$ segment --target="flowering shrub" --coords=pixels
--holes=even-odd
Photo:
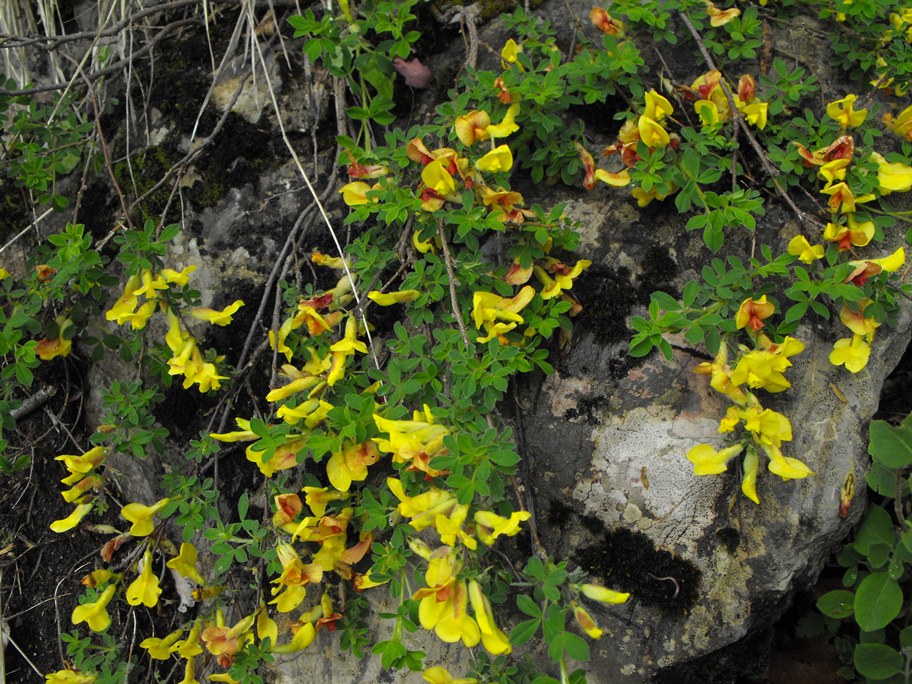
[[[163,499],[119,505],[121,525],[93,526],[109,536],[70,620],[96,636],[65,636],[74,667],[47,676],[57,682],[120,681],[136,662],[122,659],[108,628],[122,606],[160,608],[168,595],[188,617],[175,631],[139,641],[147,663],[181,662],[184,683],[195,682],[203,663],[214,663],[210,681],[259,682],[259,665],[310,647],[320,631],[339,632],[339,646],[361,658],[369,647],[385,667],[421,671],[427,681],[582,682],[590,641],[603,636],[590,607],[624,603],[630,594],[603,587],[542,549],[521,482],[521,458],[511,426],[497,414],[519,373],[550,372],[549,348],[566,343],[582,307],[573,288],[592,261],[572,256],[579,239],[562,206],[542,208],[517,189],[517,168],[535,182],[561,180],[593,192],[628,193],[638,206],[672,202],[714,256],[678,295],[656,292],[644,316],[633,316],[629,355],[642,358],[657,348],[671,358],[670,333],[709,353],[696,369],[731,404],[719,423],[719,444],[696,444],[685,455],[698,475],[720,475],[739,457],[742,493],[756,503],[762,453],[768,470],[785,481],[813,476],[812,465],[786,454],[794,432],[787,416],[764,406],[765,394],[788,392],[791,360],[805,350],[801,322],[837,314],[848,335],[833,342],[828,361],[852,373],[864,371],[878,327],[890,324],[908,287],[895,285],[905,251],[884,249],[889,230],[906,216],[890,206],[889,195],[912,190],[912,106],[880,117],[894,138],[879,142],[877,106],[866,93],[841,93],[820,111],[799,110],[819,88],[777,59],[767,71],[755,64],[764,7],[721,7],[709,2],[618,0],[589,14],[601,45],[582,38],[578,52],[564,56],[548,26],[518,10],[504,19],[511,36],[500,49],[498,70],[466,69],[448,100],[425,125],[376,132],[393,121],[393,83],[419,36],[411,29],[416,2],[375,1],[291,19],[305,52],[359,96],[347,113],[358,125],[354,134],[337,138],[348,180],[338,191],[355,238],[337,254],[311,253],[315,282],[299,287],[284,283],[274,326],[261,341],[274,355],[277,379],[230,428],[208,430],[186,448],[186,464],[166,474]],[[28,387],[37,364],[68,355],[77,335],[100,353],[107,347],[140,362],[136,379],[114,383],[104,395],[104,417],[83,453],[59,455],[70,514],[51,525],[61,535],[85,526],[110,505],[105,489],[110,455],[160,451],[168,430],[157,425],[152,411],[174,379],[196,394],[223,393],[244,380],[217,351],[201,348],[205,326],[230,326],[244,301],[208,309],[192,287],[193,265],[178,269],[166,255],[180,228],[147,223],[119,231],[114,242],[124,284],[112,297],[113,268],[81,226],[69,226],[39,253],[33,273],[16,278],[1,270],[4,378]],[[651,78],[637,45],[640,31],[670,43],[689,40],[707,64],[682,85]],[[582,124],[566,112],[620,95],[630,104],[598,163]],[[408,645],[405,635],[421,628],[443,642],[476,648],[469,678],[457,679]],[[242,448],[258,487],[227,502],[208,470],[220,450]],[[777,200],[793,210],[800,228],[784,249],[757,236],[758,218]],[[393,601],[381,640],[368,638],[366,592],[385,592]],[[908,86],[903,68],[853,58],[853,64],[876,71],[875,86],[897,91]],[[906,47],[907,9],[883,1],[893,12],[879,40]],[[870,37],[873,22],[859,21],[862,3],[837,2],[834,18]],[[509,656],[540,633],[550,665]],[[100,318],[110,326],[100,340],[90,325]],[[1,407],[15,409],[12,390],[4,387]],[[736,254],[745,234],[751,254]],[[428,81],[412,71],[412,86]],[[718,69],[713,54],[731,62]]]

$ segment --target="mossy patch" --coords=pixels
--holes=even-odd
[[[634,306],[646,306],[653,291],[662,290],[674,296],[677,290],[672,284],[678,273],[678,266],[667,248],[658,246],[648,248],[642,260],[640,273],[632,280],[630,270],[625,267],[614,269],[601,265],[594,265],[584,271],[574,285],[573,293],[585,308],[576,320],[583,330],[590,330],[598,344],[607,345],[628,340],[632,333],[628,327],[627,320]]]
[[[15,187],[10,182],[0,185],[0,240],[4,243],[15,235],[31,222],[28,216],[28,206],[24,190]]]
[[[576,550],[571,556],[572,560],[596,579],[615,590],[630,592],[636,601],[642,605],[654,606],[667,613],[677,615],[684,614],[696,603],[701,574],[695,565],[663,549],[657,549],[652,541],[643,533],[623,528],[608,529],[599,519],[581,516],[564,504],[557,502],[551,505],[548,516],[550,523],[563,527],[572,524],[580,524],[596,538],[594,543]]]
[[[120,189],[129,200],[133,200],[144,195],[151,190],[179,160],[180,156],[177,152],[162,145],[148,147],[138,154],[130,158],[129,163],[125,160],[116,163],[113,168],[113,174]],[[142,202],[139,209],[141,219],[157,219],[166,209],[171,193],[171,184],[165,183],[159,188],[150,193]],[[178,220],[178,207],[174,207],[172,213],[165,217],[165,223]]]
[[[202,158],[196,165],[201,177],[188,191],[187,196],[194,208],[199,209],[210,207],[218,203],[229,189],[257,183],[262,173],[283,163],[285,159],[270,130],[250,123],[238,115],[230,112],[218,138],[210,146]]]

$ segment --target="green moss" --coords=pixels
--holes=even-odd
[[[212,207],[219,202],[226,192],[224,185],[220,181],[209,179],[203,186],[200,192],[196,194],[196,200],[194,203],[197,207],[202,208]]]
[[[654,606],[669,614],[684,614],[696,603],[701,573],[696,566],[666,550],[657,549],[651,540],[643,533],[623,528],[608,530],[598,520],[589,519],[587,525],[597,538],[596,543],[579,549],[573,554],[573,559],[582,568],[611,588],[633,594],[639,604]]]
[[[129,198],[134,199],[143,195],[155,186],[179,159],[177,153],[170,151],[163,146],[151,146],[132,158],[129,164],[125,161],[114,164],[113,173],[122,192]],[[171,192],[171,185],[166,183],[143,200],[139,208],[140,216],[143,220],[150,218],[157,219],[166,208]]]
[[[625,267],[616,270],[600,265],[594,265],[584,271],[574,285],[573,292],[583,306],[583,311],[575,321],[582,328],[591,332],[598,343],[606,345],[628,339],[629,334],[626,321],[633,305],[637,303],[634,286],[630,283],[630,272]]]
[[[1,185],[0,196],[0,241],[5,242],[30,222],[28,215],[28,207],[24,197],[24,191],[13,186],[10,181]]]

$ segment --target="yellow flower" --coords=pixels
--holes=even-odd
[[[190,309],[189,313],[193,317],[199,320],[206,321],[213,325],[226,326],[232,322],[232,316],[240,307],[244,306],[243,300],[237,300],[220,311],[214,310],[210,308],[200,307]]]
[[[832,365],[837,366],[844,365],[851,373],[857,373],[866,367],[870,356],[870,347],[863,335],[854,334],[851,338],[845,338],[836,341],[833,349],[829,355],[829,360]]]
[[[517,63],[518,55],[523,49],[511,38],[506,41],[506,42],[501,52],[502,63]]]
[[[854,103],[857,99],[857,95],[853,94],[849,94],[842,99],[829,103],[826,110],[829,117],[838,123],[842,128],[857,127],[865,120],[867,113],[867,109],[854,110]]]
[[[306,493],[305,502],[311,510],[314,516],[321,517],[325,515],[327,504],[332,501],[341,500],[348,497],[341,491],[330,491],[325,487],[314,487],[306,486],[302,489]]]
[[[506,144],[502,144],[486,154],[475,163],[475,167],[481,171],[493,173],[507,172],[512,168],[513,162],[513,158],[511,150]]]
[[[285,614],[298,607],[305,598],[307,584],[318,583],[323,579],[323,567],[316,563],[304,564],[297,552],[291,544],[281,543],[276,546],[276,551],[283,570],[280,576],[272,582],[278,585],[272,588],[272,594],[276,597],[269,603],[276,605],[278,611]]]
[[[670,138],[668,132],[657,122],[651,118],[641,114],[637,123],[637,128],[640,138],[650,149],[663,148],[669,144]]]
[[[851,190],[845,182],[841,182],[825,186],[820,193],[830,195],[828,205],[832,211],[840,211],[843,213],[852,213],[856,211],[856,205],[860,203],[868,202],[876,198],[870,193],[856,198]],[[880,191],[885,192],[882,186]]]
[[[718,124],[722,121],[719,109],[717,105],[714,101],[706,99],[699,99],[694,104],[694,109],[700,119],[703,126],[712,126]]]
[[[621,187],[629,185],[631,183],[631,179],[628,168],[618,172],[610,172],[600,168],[595,170],[595,176],[599,181],[603,182],[612,187]]]
[[[183,629],[178,629],[162,638],[150,637],[145,639],[140,643],[140,647],[146,649],[150,657],[157,660],[169,660],[175,643],[183,633]]]
[[[445,167],[442,159],[436,159],[426,165],[422,171],[421,176],[423,183],[429,188],[444,198],[454,195],[456,189],[455,182],[452,176]]]
[[[45,675],[46,684],[94,684],[96,677],[94,674],[86,674],[81,672],[68,669],[64,669]]]
[[[303,420],[306,428],[311,429],[323,422],[331,409],[332,411],[333,405],[323,400],[314,398],[305,401],[299,405],[294,407],[284,405],[278,409],[277,416],[289,424],[294,425]]]
[[[375,290],[368,292],[367,296],[372,301],[381,306],[388,306],[401,303],[413,301],[419,297],[420,291],[411,289],[387,293],[380,292]]]
[[[861,287],[868,278],[875,276],[883,271],[890,272],[894,272],[905,264],[904,247],[899,247],[895,252],[888,256],[879,259],[861,260],[848,262],[856,269],[847,277],[845,282],[851,282]]]
[[[190,658],[186,660],[184,670],[184,676],[178,684],[201,684],[195,677],[195,658]]]
[[[314,641],[316,633],[313,623],[305,622],[303,624],[293,623],[291,628],[293,632],[292,639],[286,644],[279,646],[273,646],[270,652],[277,653],[293,653],[305,649]]]
[[[192,625],[190,632],[186,638],[176,642],[171,652],[177,653],[181,658],[188,659],[201,654],[203,649],[200,643],[200,636],[202,628],[199,620]]]
[[[139,537],[148,536],[154,529],[154,516],[167,506],[172,501],[168,498],[163,498],[151,506],[147,506],[137,503],[130,503],[123,507],[121,511],[121,517],[133,523],[129,532],[130,536]]]
[[[631,594],[624,592],[618,592],[599,585],[588,583],[583,584],[577,588],[589,599],[608,604],[620,604],[626,602]]]
[[[605,34],[622,36],[624,33],[624,23],[613,18],[602,7],[594,7],[590,12],[590,19],[594,26]]]
[[[755,332],[759,331],[764,325],[763,320],[774,314],[774,305],[767,301],[766,295],[762,295],[759,300],[747,299],[741,304],[735,317],[736,329],[748,327]]]
[[[798,459],[784,456],[777,446],[762,445],[770,460],[768,467],[769,471],[777,475],[786,481],[790,479],[802,479],[814,474],[807,465]]]
[[[721,10],[708,0],[705,3],[706,14],[710,19],[711,26],[716,27],[722,26],[740,15],[740,10],[736,8],[732,8]]]
[[[790,421],[782,414],[770,409],[764,409],[759,403],[755,403],[750,407],[739,412],[739,417],[743,420],[745,428],[752,433],[755,442],[759,444],[771,444],[777,446],[781,446],[782,441],[792,441],[792,431]]]
[[[473,145],[475,142],[487,140],[489,136],[487,129],[490,124],[490,117],[488,113],[482,110],[473,110],[464,115],[457,116],[455,120],[454,127],[457,136],[462,143],[467,147]]]
[[[107,448],[100,446],[96,446],[80,456],[70,455],[62,455],[55,457],[55,460],[63,461],[66,468],[72,473],[86,474],[104,462],[107,456]]]
[[[490,603],[487,597],[483,594],[480,584],[475,580],[471,580],[468,586],[470,599],[476,622],[480,631],[482,644],[487,651],[493,655],[510,654],[512,647],[507,636],[495,624]]]
[[[35,352],[39,358],[45,361],[51,360],[57,357],[64,357],[68,355],[72,347],[72,342],[71,335],[68,331],[74,327],[73,322],[64,316],[57,316],[55,321],[57,330],[57,336],[52,339],[44,338],[38,341],[35,347]]]
[[[653,89],[645,93],[645,103],[644,116],[656,122],[660,122],[668,115],[672,114],[673,108],[670,102],[663,96]]]
[[[415,411],[413,420],[393,420],[374,414],[374,421],[379,431],[388,434],[389,438],[378,437],[372,438],[382,452],[393,454],[393,463],[408,463],[407,470],[418,470],[424,472],[429,477],[436,477],[446,473],[432,468],[428,464],[435,457],[443,452],[443,440],[450,432],[448,428],[435,422],[429,407],[425,405],[423,412]]]
[[[694,471],[697,476],[718,474],[727,471],[727,461],[737,456],[742,450],[743,446],[739,444],[716,451],[710,444],[701,444],[691,447],[686,456],[694,465]]]
[[[423,597],[419,605],[419,620],[423,628],[434,631],[441,640],[447,643],[454,643],[461,640],[467,648],[473,648],[482,638],[477,622],[467,613],[468,595],[465,581],[458,581],[443,587],[442,597],[435,592]]]
[[[129,277],[124,287],[124,291],[120,297],[106,313],[106,319],[110,321],[115,321],[119,326],[127,322],[135,310],[138,303],[138,299],[135,293],[141,284],[139,276],[135,275]]]
[[[514,511],[508,519],[489,511],[477,511],[473,518],[476,524],[479,537],[485,544],[492,545],[498,536],[504,535],[509,536],[515,536],[520,530],[520,523],[529,519],[532,515],[526,511]]]
[[[785,379],[783,372],[792,365],[788,358],[799,353],[804,350],[804,344],[798,340],[787,336],[782,343],[751,351],[741,357],[731,375],[731,382],[736,386],[747,384],[749,387],[766,389],[771,392],[780,392],[790,387],[790,383]]]
[[[797,235],[789,243],[787,250],[789,254],[797,256],[799,260],[806,264],[810,264],[824,256],[824,249],[822,245],[811,245],[804,235]]]
[[[892,113],[884,114],[883,121],[892,132],[898,136],[912,142],[912,104],[903,110],[894,120]]]
[[[826,181],[827,185],[844,180],[846,175],[847,168],[851,161],[849,158],[836,158],[821,165],[818,169],[818,177]]]
[[[165,283],[172,284],[170,283],[176,284],[182,287],[187,285],[189,282],[189,275],[197,269],[197,265],[190,265],[179,271],[168,268],[163,268],[160,274]]]
[[[840,251],[847,251],[854,246],[859,247],[869,244],[875,233],[875,226],[873,221],[861,222],[856,222],[854,213],[849,213],[847,217],[847,225],[839,225],[830,221],[826,226],[823,235],[824,240],[836,243],[837,247]]]
[[[872,153],[872,158],[874,158],[878,165],[878,181],[880,191],[884,194],[888,194],[891,192],[906,192],[912,189],[912,166],[899,162],[889,162],[883,157],[876,153]]]
[[[161,275],[155,275],[148,269],[144,269],[141,274],[142,285],[133,292],[135,296],[143,295],[148,299],[152,300],[157,299],[157,292],[161,290],[168,290],[168,285]]]
[[[572,606],[575,620],[581,629],[592,639],[597,640],[602,636],[603,632],[589,613],[581,606],[573,601]]]
[[[269,615],[265,605],[261,604],[260,611],[257,613],[256,624],[257,637],[261,641],[269,637],[271,644],[276,644],[278,637],[278,624]]]
[[[362,181],[353,181],[341,187],[339,191],[346,205],[354,207],[355,206],[366,204],[370,201],[367,196],[367,192],[371,190],[371,186]]]
[[[136,606],[142,604],[149,608],[153,607],[158,603],[158,599],[162,591],[159,585],[157,576],[153,573],[151,549],[147,548],[140,563],[141,567],[140,574],[130,585],[126,591],[126,600],[129,605]]]
[[[166,566],[176,572],[180,575],[200,585],[205,585],[206,582],[196,567],[198,556],[196,547],[192,543],[182,542],[180,548],[178,555],[167,562]]]
[[[757,504],[759,504],[759,499],[756,492],[756,482],[758,471],[759,459],[756,449],[751,446],[747,448],[747,452],[743,460],[743,468],[744,472],[741,486],[741,490],[743,494]]]
[[[535,289],[526,284],[514,298],[504,298],[492,293],[478,291],[473,294],[473,319],[476,326],[479,330],[484,329],[487,335],[477,338],[478,342],[487,342],[495,337],[499,337],[514,329],[524,319],[518,313],[529,304],[535,295]]]
[[[50,524],[50,529],[56,533],[62,533],[68,531],[73,528],[91,511],[93,503],[84,503],[77,506],[67,517],[55,521]]]
[[[387,478],[387,485],[400,502],[397,507],[398,514],[411,519],[410,524],[416,531],[420,531],[435,523],[438,514],[445,514],[449,512],[458,504],[454,495],[448,491],[435,488],[413,497],[406,495],[401,481],[395,478]]]
[[[536,265],[533,270],[536,275],[546,287],[540,292],[542,299],[547,300],[562,294],[562,291],[571,289],[574,281],[583,271],[591,265],[591,260],[580,260],[571,268],[552,258],[549,262],[549,269],[554,276],[553,280],[543,268]]]
[[[519,125],[515,123],[515,118],[520,109],[520,104],[517,102],[510,105],[502,121],[498,124],[489,125],[486,130],[487,134],[492,138],[501,138],[506,137],[519,130]]]
[[[233,443],[241,441],[252,441],[258,439],[258,436],[250,430],[250,421],[244,419],[236,418],[236,423],[242,430],[225,433],[210,433],[209,436],[218,441],[229,443]]]
[[[89,475],[83,477],[68,490],[62,492],[62,496],[67,503],[75,503],[90,489],[101,489],[105,481],[101,476],[95,475]]]
[[[757,101],[739,107],[740,112],[746,121],[752,125],[756,126],[760,130],[764,129],[768,120],[768,111],[769,103],[765,102]]]
[[[111,625],[111,618],[107,611],[106,607],[113,597],[115,592],[115,586],[112,584],[107,586],[99,597],[93,602],[80,604],[73,611],[71,618],[72,623],[75,625],[85,622],[92,631],[99,632],[105,631]]]
[[[340,492],[347,492],[353,481],[364,481],[368,473],[368,466],[378,462],[380,455],[373,441],[367,441],[359,444],[352,444],[338,452],[333,453],[326,465],[327,476],[332,486]]]
[[[454,678],[443,666],[434,666],[423,670],[422,675],[424,681],[430,684],[477,684],[478,680],[471,678]]]
[[[864,336],[868,342],[873,339],[876,328],[880,325],[874,318],[865,318],[864,311],[871,302],[868,298],[857,302],[858,307],[857,311],[850,308],[848,304],[844,304],[840,312],[840,320],[845,325],[855,334]]]

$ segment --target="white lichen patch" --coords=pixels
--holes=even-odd
[[[685,456],[687,450],[699,440],[717,439],[717,421],[712,417],[690,416],[684,427],[671,408],[635,408],[623,415],[603,416],[603,423],[594,429],[591,438],[594,445],[590,472],[573,488],[572,497],[584,504],[586,512],[611,525],[624,521],[634,523],[658,543],[694,548],[714,518],[711,504],[721,484],[720,478],[697,478]]]

